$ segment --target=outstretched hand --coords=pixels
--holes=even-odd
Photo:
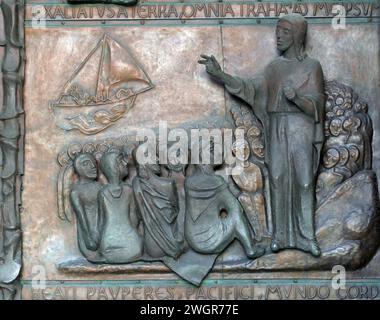
[[[221,74],[223,73],[222,69],[220,65],[216,59],[213,55],[209,56],[205,55],[206,54],[201,54],[201,58],[203,59],[198,60],[198,63],[206,66],[206,71],[211,75],[215,77],[220,78]]]

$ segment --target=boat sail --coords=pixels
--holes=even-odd
[[[149,77],[140,65],[127,50],[109,36],[106,33],[86,58],[82,62],[64,86],[63,91],[58,99],[53,105],[55,107],[74,107],[98,105],[111,102],[120,102],[134,95],[137,95],[154,87]]]
[[[75,113],[65,118],[68,121],[60,127],[66,130],[70,130],[77,129],[86,134],[94,134],[105,129],[122,117],[125,112],[133,106],[137,95],[153,88],[154,86],[148,75],[139,63],[128,50],[105,33],[96,45],[81,63],[64,86],[59,96],[55,101],[51,102],[51,107],[78,110],[91,110],[86,113]]]

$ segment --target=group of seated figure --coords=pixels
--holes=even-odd
[[[79,249],[88,261],[96,263],[122,264],[138,261],[161,261],[185,279],[198,279],[193,283],[199,283],[211,268],[216,258],[236,239],[240,244],[247,258],[254,259],[264,254],[272,232],[270,210],[264,196],[268,176],[263,161],[263,136],[261,127],[250,110],[244,104],[234,108],[231,112],[236,128],[244,129],[244,141],[236,140],[231,151],[238,161],[226,177],[219,173],[226,169],[225,165],[205,164],[159,163],[158,159],[149,163],[139,163],[137,155],[139,146],[109,142],[103,145],[75,146],[67,151],[69,161],[57,159],[64,168],[58,183],[60,216],[67,215],[67,210],[72,210],[76,216]],[[319,204],[331,194],[335,188],[359,171],[371,169],[372,123],[367,113],[368,105],[356,95],[351,88],[334,81],[326,82],[326,96],[325,139],[317,183],[317,200]],[[201,266],[205,266],[203,270],[198,270]]]
[[[78,152],[72,160],[74,177],[69,194],[69,202],[77,220],[78,242],[80,250],[87,260],[97,263],[111,263],[120,264],[143,260],[150,261],[166,259],[178,260],[181,255],[190,250],[201,255],[213,255],[213,260],[235,239],[239,240],[248,258],[255,258],[264,254],[264,249],[257,246],[255,233],[260,238],[259,214],[253,218],[247,216],[243,207],[262,202],[263,198],[255,194],[261,183],[257,166],[248,163],[243,171],[252,175],[248,189],[237,195],[232,192],[227,179],[215,173],[215,164],[168,164],[162,165],[157,162],[140,164],[136,157],[138,146],[129,151],[125,148],[112,146],[97,159],[93,153],[84,151]],[[232,177],[237,185],[244,185],[240,173]],[[132,178],[128,178],[130,169],[135,171]]]

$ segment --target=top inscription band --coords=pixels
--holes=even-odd
[[[120,6],[107,6],[102,4],[80,5],[75,6],[48,4],[35,4],[26,6],[26,22],[36,27],[40,24],[58,22],[94,22],[99,21],[106,23],[125,21],[130,22],[141,20],[142,25],[146,21],[159,21],[168,23],[179,20],[183,23],[188,22],[209,23],[213,20],[220,24],[221,19],[229,23],[246,22],[251,22],[257,19],[272,21],[285,14],[296,13],[300,14],[307,18],[317,19],[330,20],[335,17],[337,19],[344,16],[352,20],[366,18],[367,22],[380,17],[380,5],[375,2],[358,2],[332,3],[328,2],[294,3],[285,3],[280,2],[237,2],[203,2],[186,4],[182,3],[142,3],[132,7]]]

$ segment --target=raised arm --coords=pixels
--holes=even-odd
[[[96,250],[97,246],[95,242],[92,238],[92,235],[89,229],[87,220],[83,209],[81,205],[79,197],[76,191],[72,191],[70,194],[70,198],[72,205],[73,208],[79,223],[81,227],[85,233],[86,236],[84,238],[85,244],[88,249],[92,250]]]
[[[197,62],[206,66],[206,71],[212,76],[221,82],[225,87],[229,93],[238,97],[247,103],[252,107],[254,106],[255,89],[252,81],[245,81],[239,78],[240,77],[235,77],[224,72],[223,71],[220,65],[217,61],[214,56],[209,56],[202,54],[201,57],[203,59]]]
[[[209,74],[217,79],[225,85],[233,88],[237,88],[240,84],[240,82],[234,77],[224,72],[216,59],[213,55],[209,56],[202,54],[201,55],[201,59],[197,62],[206,66],[206,70]]]

